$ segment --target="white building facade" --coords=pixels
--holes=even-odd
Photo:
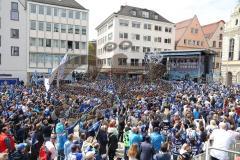
[[[27,52],[27,45],[26,13],[27,13],[26,8],[24,1],[14,0],[0,0],[0,79],[17,79],[21,80],[25,82],[27,81],[27,58],[26,60]]]
[[[233,13],[231,15],[229,22],[226,23],[224,33],[223,40],[222,59],[222,66],[221,70],[223,78],[223,83],[226,85],[230,85],[233,83],[240,83],[240,31],[239,33],[240,25],[240,2],[234,9]]]
[[[28,30],[27,33],[28,37],[27,44],[27,50],[28,54],[27,59],[27,70],[29,78],[33,72],[37,72],[43,74],[51,72],[53,68],[56,68],[65,54],[68,53],[69,60],[77,56],[74,61],[68,66],[79,71],[86,71],[87,67],[88,41],[88,31],[89,21],[88,10],[86,9],[74,0],[29,0],[27,6],[28,6],[27,19],[27,26]]]
[[[167,20],[157,13],[153,11],[129,6],[121,6],[120,11],[111,15],[99,25],[96,29],[98,33],[97,42],[97,65],[102,68],[101,72],[107,72],[109,71],[119,73],[138,74],[142,74],[144,69],[144,57],[146,52],[157,52],[169,50],[174,50],[175,35],[175,31],[174,24]]]

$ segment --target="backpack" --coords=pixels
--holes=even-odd
[[[43,144],[40,149],[39,154],[39,160],[51,160],[51,153],[47,148],[45,145],[46,144]]]

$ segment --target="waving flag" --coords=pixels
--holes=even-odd
[[[94,130],[94,132],[98,131],[99,128],[101,123],[102,122],[98,121],[92,125],[88,130],[88,132],[93,132]]]
[[[57,78],[61,78],[64,74],[65,66],[64,64],[67,62],[68,58],[67,59],[68,55],[69,54],[65,54],[65,55],[58,66],[52,70],[51,77],[50,75],[49,81],[49,85],[51,85],[57,74]]]
[[[65,64],[68,60],[68,56],[66,53],[65,55],[61,61],[60,64],[58,71],[58,77],[56,78],[61,79],[65,78],[64,77],[65,66],[67,66]]]

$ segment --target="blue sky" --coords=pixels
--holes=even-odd
[[[100,23],[111,14],[118,11],[121,5],[129,5],[144,8],[150,9],[155,11],[162,15],[162,16],[175,23],[192,17],[196,14],[199,19],[201,24],[203,25],[214,22],[220,20],[228,21],[231,13],[234,7],[238,2],[238,0],[76,0],[86,8],[90,10],[90,21],[89,23],[90,27],[90,31],[89,40],[96,39],[97,35],[95,28]]]

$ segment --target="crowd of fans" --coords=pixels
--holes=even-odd
[[[25,86],[22,84],[14,85],[0,84],[0,151],[1,155],[0,159],[19,160],[93,160],[114,159],[137,160],[189,160],[205,151],[207,142],[210,141],[213,147],[223,149],[227,149],[240,138],[240,118],[239,114],[240,96],[240,89],[238,86],[226,87],[220,84],[200,84],[189,81],[179,82],[173,82],[157,81],[153,83],[141,82],[134,80],[98,80],[93,82],[83,80],[76,84],[63,86],[59,89],[52,87],[47,93],[44,86]],[[213,150],[210,153],[212,160],[228,160],[230,156],[225,152]],[[122,143],[124,147],[124,155],[118,155],[119,147]],[[77,125],[79,129],[77,135],[74,129]]]

